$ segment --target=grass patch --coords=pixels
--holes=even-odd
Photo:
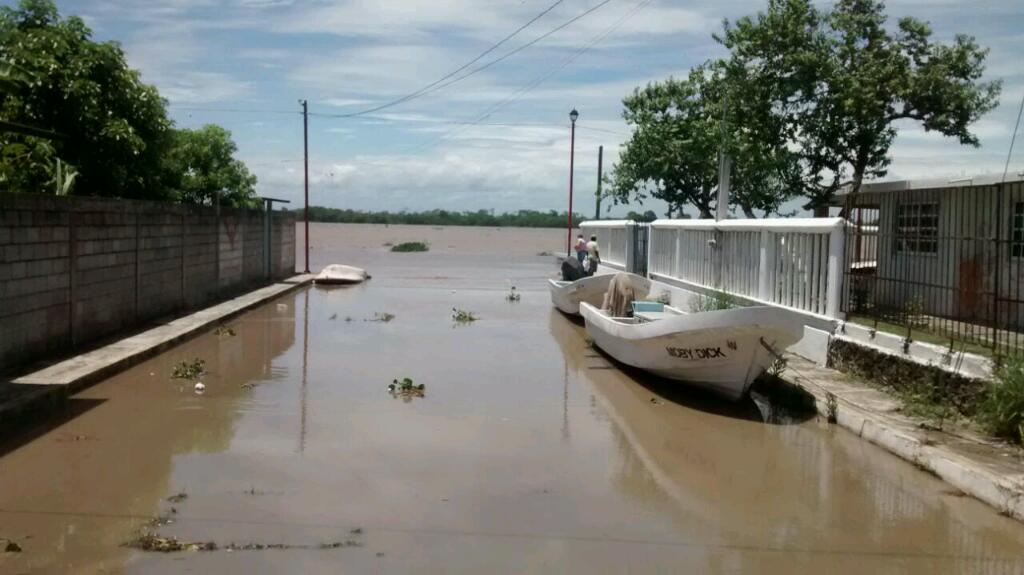
[[[994,379],[988,382],[984,390],[984,397],[979,406],[977,417],[987,431],[996,436],[1019,443],[1024,443],[1024,359],[1014,358],[1008,360],[996,370]]]
[[[418,252],[425,252],[429,250],[429,244],[425,242],[418,242],[404,242],[392,246],[390,251],[403,253]]]
[[[691,299],[689,305],[690,312],[695,313],[731,309],[739,306],[735,298],[728,294],[721,292],[714,292],[709,295],[699,295],[695,298]]]

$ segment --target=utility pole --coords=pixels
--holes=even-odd
[[[598,167],[597,187],[596,196],[596,203],[595,220],[600,219],[600,214],[602,191],[602,170],[603,146],[599,146]]]
[[[570,113],[571,127],[570,164],[569,195],[568,220],[567,241],[567,258],[572,256],[572,232],[573,228],[572,217],[573,202],[574,148],[575,123],[579,115],[577,110],[573,108]]]
[[[305,231],[304,235],[305,245],[305,273],[310,273],[309,260],[309,189],[308,166],[308,104],[306,99],[301,100],[303,117],[304,145],[304,225]]]

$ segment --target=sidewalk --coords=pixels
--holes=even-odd
[[[21,376],[8,382],[0,382],[0,426],[33,413],[46,411],[61,404],[63,400],[77,391],[153,356],[217,324],[311,282],[314,276],[306,274],[295,276],[198,311],[154,328],[60,362],[35,372]]]
[[[819,366],[808,360],[789,354],[787,368],[781,378],[814,396],[818,413],[845,428],[920,468],[937,476],[961,491],[995,507],[1002,514],[1024,522],[1024,450],[996,442],[963,430],[937,431],[926,425],[924,420],[909,417],[899,412],[900,402],[889,395],[840,372]]]

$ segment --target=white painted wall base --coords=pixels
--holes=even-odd
[[[835,337],[891,355],[906,359],[922,365],[937,367],[944,370],[964,377],[986,379],[992,377],[993,365],[989,359],[976,354],[961,352],[950,353],[948,348],[928,343],[912,341],[906,346],[903,337],[890,333],[874,330],[870,327],[848,322],[840,322],[837,328]]]

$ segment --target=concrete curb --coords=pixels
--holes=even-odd
[[[996,444],[985,442],[979,438],[968,438],[922,428],[917,421],[893,411],[898,404],[880,391],[854,385],[832,385],[827,374],[822,379],[808,374],[822,371],[836,373],[797,358],[789,357],[790,366],[782,376],[784,380],[810,393],[814,398],[817,411],[823,418],[833,416],[836,424],[943,480],[963,492],[992,506],[1005,516],[1024,522],[1024,462],[1020,462],[1020,455]]]
[[[59,405],[72,394],[115,373],[137,364],[205,331],[210,327],[299,288],[312,282],[313,275],[301,274],[195,312],[154,328],[17,378],[10,382],[15,385],[30,386],[37,388],[0,406],[0,424],[19,419],[28,414],[47,410]]]

